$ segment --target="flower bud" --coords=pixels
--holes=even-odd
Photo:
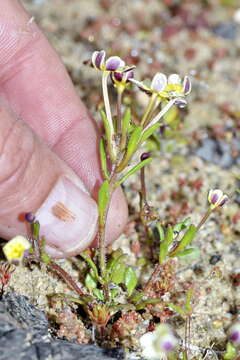
[[[211,208],[211,209],[215,209],[216,207],[223,206],[228,200],[228,196],[225,194],[223,194],[222,190],[218,189],[211,189],[209,192],[208,196],[208,200],[210,204]]]
[[[148,153],[142,153],[141,157],[140,155],[140,160],[143,161],[149,158],[150,156],[150,154]]]
[[[25,214],[25,220],[30,223],[33,223],[35,220],[35,215],[33,213],[29,212]]]

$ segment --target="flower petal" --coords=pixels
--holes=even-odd
[[[223,197],[223,193],[222,190],[218,189],[211,189],[209,192],[208,196],[208,200],[210,204],[214,205],[215,204]]]
[[[184,77],[183,85],[183,89],[184,95],[188,95],[191,91],[191,82],[189,77],[187,76]]]
[[[108,58],[106,62],[106,70],[111,71],[115,71],[124,67],[125,66],[125,62],[119,57],[117,56],[113,56],[109,58]]]
[[[173,84],[180,85],[181,83],[181,79],[179,75],[177,74],[171,74],[168,78],[168,84]]]
[[[95,51],[92,56],[92,63],[94,67],[100,70],[102,70],[102,69],[105,59],[106,54],[104,50],[100,50],[102,51]]]
[[[159,92],[163,91],[167,84],[167,78],[165,74],[161,73],[157,73],[153,78],[152,82],[151,83],[151,89],[157,92]]]

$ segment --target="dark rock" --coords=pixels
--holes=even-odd
[[[211,162],[223,168],[229,168],[239,161],[239,143],[238,146],[235,142],[231,144],[231,145],[225,142],[224,141],[209,137],[205,139],[201,142],[201,146],[195,151],[195,154],[204,160]],[[234,150],[238,152],[238,156],[233,158],[232,153],[232,145],[234,145]],[[237,145],[237,149],[236,147],[235,145]]]
[[[213,255],[212,255],[209,261],[209,262],[211,265],[215,265],[220,261],[222,257],[221,254],[215,254]]]
[[[12,294],[7,294],[1,299],[0,304],[0,360],[63,360],[105,360],[124,359],[124,354],[123,350],[119,348],[111,349],[102,348],[94,345],[83,345],[71,343],[67,341],[54,339],[49,333],[48,328],[48,322],[44,313],[29,303],[28,299],[24,296],[19,296]]]
[[[214,26],[212,30],[216,35],[226,39],[233,40],[236,38],[237,34],[237,25],[233,23],[224,23],[226,24],[221,24]]]

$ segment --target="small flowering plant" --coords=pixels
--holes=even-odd
[[[164,123],[165,116],[172,107],[177,106],[181,108],[187,105],[187,97],[191,90],[191,82],[187,75],[183,79],[177,74],[172,74],[168,77],[162,73],[157,73],[153,78],[150,86],[134,79],[134,66],[127,66],[123,60],[117,56],[106,57],[105,50],[93,52],[91,60],[91,66],[102,74],[102,91],[104,103],[104,108],[100,112],[104,130],[99,143],[99,154],[103,179],[98,192],[98,209],[99,217],[98,240],[98,247],[81,253],[75,263],[82,273],[84,263],[84,282],[80,285],[57,263],[45,252],[45,238],[41,236],[40,225],[38,221],[32,213],[27,213],[25,218],[31,229],[31,236],[29,240],[19,235],[12,239],[3,247],[3,251],[9,264],[16,261],[26,263],[33,261],[38,264],[45,263],[49,271],[53,272],[63,279],[77,296],[71,296],[68,300],[81,306],[98,331],[101,340],[109,321],[118,312],[129,313],[129,316],[122,316],[117,327],[118,332],[129,333],[129,322],[134,319],[139,319],[139,311],[148,309],[149,313],[156,304],[163,304],[162,296],[151,296],[151,290],[158,280],[163,270],[169,268],[172,259],[192,254],[195,250],[190,246],[201,227],[216,208],[223,206],[229,198],[218,189],[210,190],[208,197],[209,207],[199,223],[195,225],[188,219],[174,225],[162,226],[158,215],[154,209],[148,204],[145,180],[145,168],[153,159],[145,150],[137,161],[133,163],[133,158],[137,151],[143,148],[144,144]],[[109,206],[113,192],[119,187],[131,176],[139,170],[141,187],[140,196],[140,212],[139,217],[142,223],[147,244],[152,245],[153,234],[149,226],[154,223],[157,229],[158,251],[157,257],[151,257],[154,264],[153,272],[144,286],[140,285],[137,273],[134,268],[127,263],[127,255],[120,249],[116,250],[106,256],[106,224]],[[150,359],[170,359],[178,344],[178,339],[170,327],[166,324],[161,324],[152,332],[148,332],[140,338],[140,343],[143,349],[143,355]],[[123,105],[123,99],[124,91],[134,85],[149,95],[149,101],[140,119],[134,117],[129,107]],[[191,317],[191,291],[183,311],[172,304],[164,303],[164,307],[168,307],[169,312],[177,310],[187,318]],[[116,107],[110,104],[108,81],[111,81],[117,93]],[[170,288],[171,280],[169,276],[162,285],[166,289]],[[57,294],[65,299],[67,294]]]

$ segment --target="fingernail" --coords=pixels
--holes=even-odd
[[[40,222],[41,236],[45,236],[47,245],[46,250],[50,256],[57,257],[65,257],[73,254],[74,253],[79,253],[90,245],[96,233],[98,216],[97,206],[95,202],[87,193],[83,191],[70,180],[66,177],[61,177],[57,182],[42,205],[36,213],[36,219]]]

